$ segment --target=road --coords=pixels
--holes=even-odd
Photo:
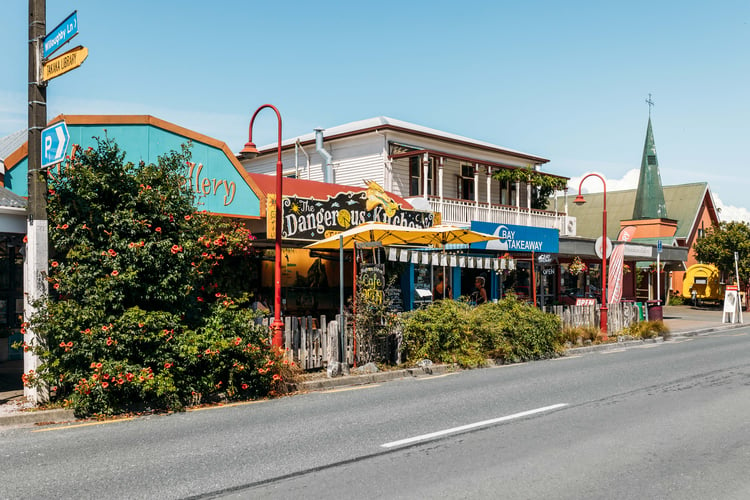
[[[750,336],[750,327],[722,333],[560,359],[462,372],[440,377],[399,380],[382,384],[184,413],[113,422],[0,430],[1,498],[317,498],[350,496],[357,498],[661,498],[669,499],[750,498]]]

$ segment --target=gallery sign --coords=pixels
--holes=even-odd
[[[310,241],[320,240],[364,223],[373,221],[377,221],[401,226],[422,228],[434,226],[435,214],[430,212],[402,209],[376,184],[365,191],[355,192],[341,192],[325,200],[295,197],[284,197],[282,201],[282,238]],[[275,222],[270,215],[276,210],[268,204],[267,230],[269,235],[275,231],[269,226]]]

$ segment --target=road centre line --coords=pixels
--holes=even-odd
[[[525,411],[493,419],[477,422],[439,431],[387,443],[380,445],[384,448],[392,448],[441,437],[495,424],[554,410],[568,406],[567,402]]]

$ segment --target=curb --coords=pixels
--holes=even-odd
[[[347,375],[339,377],[311,380],[288,385],[289,392],[311,392],[378,383],[399,379],[425,377],[455,372],[461,370],[451,365],[441,364],[433,364],[432,366],[420,368],[410,368],[357,375]],[[666,338],[658,337],[652,339],[634,340],[580,347],[567,348],[563,356],[611,350],[651,343],[661,343],[679,337],[691,337],[709,333],[726,331],[748,326],[744,324],[730,324],[686,331],[671,332],[667,334]],[[0,427],[19,425],[64,423],[77,420],[72,410],[58,409],[42,410],[22,411],[6,415],[0,415]]]
[[[432,366],[423,368],[410,368],[395,370],[383,371],[369,374],[355,375],[347,375],[335,378],[331,378],[312,380],[288,385],[288,389],[293,392],[305,392],[334,389],[342,387],[356,386],[384,382],[392,380],[413,377],[420,377],[432,375],[439,375],[456,370],[449,365],[439,364],[433,364]]]
[[[69,422],[76,420],[73,410],[59,409],[53,409],[51,410],[45,410],[23,411],[7,415],[0,415],[0,427],[7,426],[30,424],[48,424]]]

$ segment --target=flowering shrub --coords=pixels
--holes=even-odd
[[[48,202],[51,252],[49,272],[50,294],[40,302],[37,315],[30,320],[41,341],[36,345],[23,347],[37,353],[42,365],[23,381],[29,385],[47,384],[53,398],[73,407],[78,415],[109,414],[137,408],[178,409],[219,393],[231,397],[261,397],[280,389],[283,358],[268,345],[268,329],[255,325],[242,290],[249,287],[240,262],[253,253],[253,237],[246,228],[195,210],[193,195],[182,181],[185,163],[191,158],[188,147],[160,158],[158,165],[124,163],[124,155],[112,140],[98,140],[98,147],[76,152],[60,176],[50,181]]]
[[[571,275],[576,276],[582,273],[585,273],[588,269],[587,265],[577,256],[576,256],[568,267],[568,270]]]

